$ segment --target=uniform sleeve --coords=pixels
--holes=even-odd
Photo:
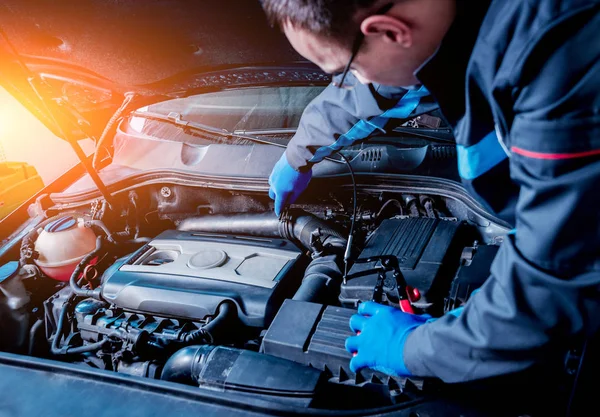
[[[366,120],[378,116],[398,104],[409,90],[404,88],[375,85],[365,85],[359,83],[351,90],[340,89],[331,84],[316,98],[309,104],[303,113],[297,132],[289,142],[286,154],[289,163],[294,169],[299,170],[305,169],[310,166],[317,150],[330,146],[342,135],[349,131],[359,120]],[[438,108],[436,104],[424,101],[412,114],[416,115]],[[353,77],[350,73],[347,77]]]
[[[600,24],[600,15],[596,7],[593,11],[564,20],[532,46],[515,79],[513,120],[505,140],[509,144],[511,177],[520,188],[516,214],[515,233],[507,236],[491,268],[491,275],[479,292],[472,297],[459,317],[448,315],[418,328],[408,337],[404,352],[407,369],[416,375],[437,377],[448,382],[462,382],[522,371],[534,365],[563,358],[569,342],[577,336],[588,336],[600,329],[600,109],[600,47],[596,31]]]

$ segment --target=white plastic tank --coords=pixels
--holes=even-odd
[[[96,235],[90,228],[85,227],[83,219],[70,216],[66,216],[50,223],[38,231],[38,237],[35,244],[35,249],[39,254],[39,258],[35,261],[45,275],[53,279],[60,281],[68,281],[71,275],[81,260],[96,249]]]

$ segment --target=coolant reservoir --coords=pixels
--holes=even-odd
[[[91,229],[84,226],[83,219],[78,219],[72,216],[67,216],[50,223],[38,231],[39,235],[35,244],[35,249],[39,254],[39,258],[35,261],[45,275],[53,279],[60,281],[68,281],[71,275],[81,260],[96,248],[96,235]]]

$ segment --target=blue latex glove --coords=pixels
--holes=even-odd
[[[312,178],[312,170],[305,172],[299,172],[293,169],[288,162],[285,154],[285,152],[275,166],[270,176],[269,181],[270,188],[269,193],[270,198],[275,201],[275,212],[278,217],[286,206],[286,205],[293,204],[303,191],[304,192]]]
[[[426,323],[438,320],[429,315],[416,315],[405,313],[396,308],[382,305],[372,302],[359,304],[358,313],[350,318],[350,328],[359,335],[346,339],[346,350],[356,354],[350,362],[350,368],[354,373],[363,368],[368,368],[394,376],[412,376],[406,367],[403,360],[403,350],[406,339],[413,330]],[[465,306],[461,306],[445,313],[457,317],[462,314]],[[479,288],[472,292],[471,297],[477,293]]]
[[[399,309],[371,302],[359,304],[358,314],[353,315],[350,320],[350,328],[358,334],[347,339],[345,346],[349,352],[355,354],[350,363],[350,368],[354,373],[363,368],[368,368],[394,376],[412,376],[404,364],[403,355],[404,344],[407,338],[412,331],[433,318],[429,315],[416,315],[403,312]]]

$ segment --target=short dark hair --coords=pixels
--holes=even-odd
[[[288,22],[295,27],[307,30],[321,35],[330,36],[346,41],[357,31],[358,23],[352,24],[354,17],[359,10],[372,7],[380,0],[260,0],[271,25],[281,27]]]

